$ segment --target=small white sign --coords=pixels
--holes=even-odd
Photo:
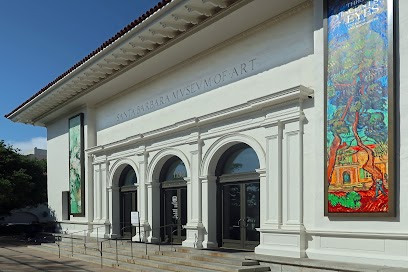
[[[138,211],[134,211],[132,212],[131,213],[131,224],[135,226],[139,225],[140,219],[139,221],[140,217],[139,219],[139,213]]]

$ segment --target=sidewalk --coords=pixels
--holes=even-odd
[[[107,267],[101,268],[97,265],[74,259],[64,257],[58,258],[58,256],[40,251],[34,250],[27,248],[30,243],[15,238],[13,239],[9,237],[0,237],[0,272],[13,271],[84,271],[91,272],[102,271],[106,272],[115,271],[124,271],[122,270]]]

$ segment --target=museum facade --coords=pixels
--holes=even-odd
[[[329,80],[331,73],[327,36],[340,34],[328,34],[327,6],[331,2],[295,0],[276,1],[264,0],[163,0],[144,15],[137,19],[92,53],[6,116],[13,121],[47,127],[48,200],[63,231],[70,233],[86,229],[91,236],[98,234],[107,237],[132,236],[134,240],[174,242],[187,247],[204,248],[230,248],[251,250],[261,254],[408,267],[408,209],[403,192],[408,190],[408,181],[402,173],[407,161],[405,120],[408,116],[404,88],[408,88],[405,65],[408,57],[407,38],[408,2],[390,5],[390,0],[344,1],[346,7],[357,11],[359,5],[371,10],[346,16],[347,26],[358,27],[357,19],[381,13],[381,4],[388,5],[388,26],[395,30],[385,44],[392,49],[379,68],[371,63],[372,69],[392,72],[389,76],[394,85],[384,83],[382,87],[392,93],[387,113],[380,116],[379,109],[363,111],[368,100],[348,98],[342,83],[333,84],[345,71]],[[375,144],[373,132],[391,123],[394,148],[387,153],[384,134]],[[346,100],[346,106],[337,105],[338,111],[326,106],[334,101],[328,94],[332,85],[337,88],[333,94]],[[372,214],[353,212],[365,204],[367,194],[373,204],[381,202]],[[338,134],[343,136],[334,153],[342,158],[333,159],[332,171],[327,158]],[[361,109],[361,121],[370,113],[365,134],[359,142],[362,123],[355,124]],[[137,211],[140,218],[140,228],[131,226],[131,213]],[[361,71],[355,75],[361,97],[363,77]],[[333,212],[338,205],[343,205],[340,215]],[[334,180],[327,185],[327,170]],[[372,83],[367,91],[380,87]],[[331,123],[327,116],[339,116]],[[376,156],[369,168],[370,155]],[[351,124],[351,130],[345,128],[347,122]],[[386,122],[383,117],[393,116]]]

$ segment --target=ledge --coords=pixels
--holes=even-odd
[[[302,85],[300,85],[252,100],[246,102],[241,104],[208,114],[202,116],[189,118],[171,125],[123,139],[123,140],[118,141],[104,145],[93,147],[85,150],[88,155],[95,155],[118,148],[137,143],[167,134],[173,133],[199,126],[205,125],[244,114],[256,111],[268,107],[280,105],[291,102],[295,103],[296,102],[301,103],[302,100],[313,98],[314,91]],[[277,118],[274,122],[279,122]],[[272,122],[267,122],[269,126]]]
[[[317,260],[305,258],[299,258],[281,257],[265,255],[257,254],[249,255],[244,258],[248,260],[254,260],[267,263],[278,265],[282,265],[286,266],[313,269],[320,269],[312,271],[320,271],[321,268],[324,271],[338,271],[361,272],[371,272],[375,271],[382,272],[408,272],[408,268],[397,268],[382,266],[373,265],[357,264],[341,262],[327,261]],[[292,270],[295,271],[302,271],[300,270]]]

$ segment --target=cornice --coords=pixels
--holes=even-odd
[[[143,62],[209,24],[253,0],[187,0],[174,0],[150,16],[134,28],[93,56],[73,71],[9,115],[8,118],[16,122],[29,123],[35,123],[54,111],[86,94],[117,76]]]
[[[274,93],[270,95],[264,96],[257,99],[250,100],[244,103],[205,115],[197,117],[190,118],[162,128],[146,132],[111,143],[90,148],[86,150],[88,155],[96,155],[111,151],[131,145],[144,143],[158,137],[209,124],[222,120],[260,110],[264,108],[280,105],[291,101],[299,103],[303,100],[313,96],[314,91],[301,85],[295,87]],[[293,115],[290,117],[300,119],[303,115],[299,107],[298,115]],[[274,118],[273,116],[269,116],[264,120],[270,119],[275,121],[276,123],[280,121],[279,118]],[[271,125],[271,121],[262,123],[264,126]],[[282,116],[281,119],[285,119],[288,117]],[[205,137],[203,133],[203,140]]]
[[[42,118],[97,88],[121,74],[138,65],[162,51],[203,28],[229,13],[254,0],[233,0],[229,1],[223,0],[192,0],[188,1],[174,0],[172,2],[158,11],[83,64],[59,82],[50,87],[50,89],[40,95],[9,116],[13,121],[42,125],[38,123]],[[250,29],[191,58],[160,74],[160,76],[173,70],[180,65],[187,63],[228,45],[289,17],[311,6],[313,1],[309,0]],[[142,82],[155,80],[156,75]]]

